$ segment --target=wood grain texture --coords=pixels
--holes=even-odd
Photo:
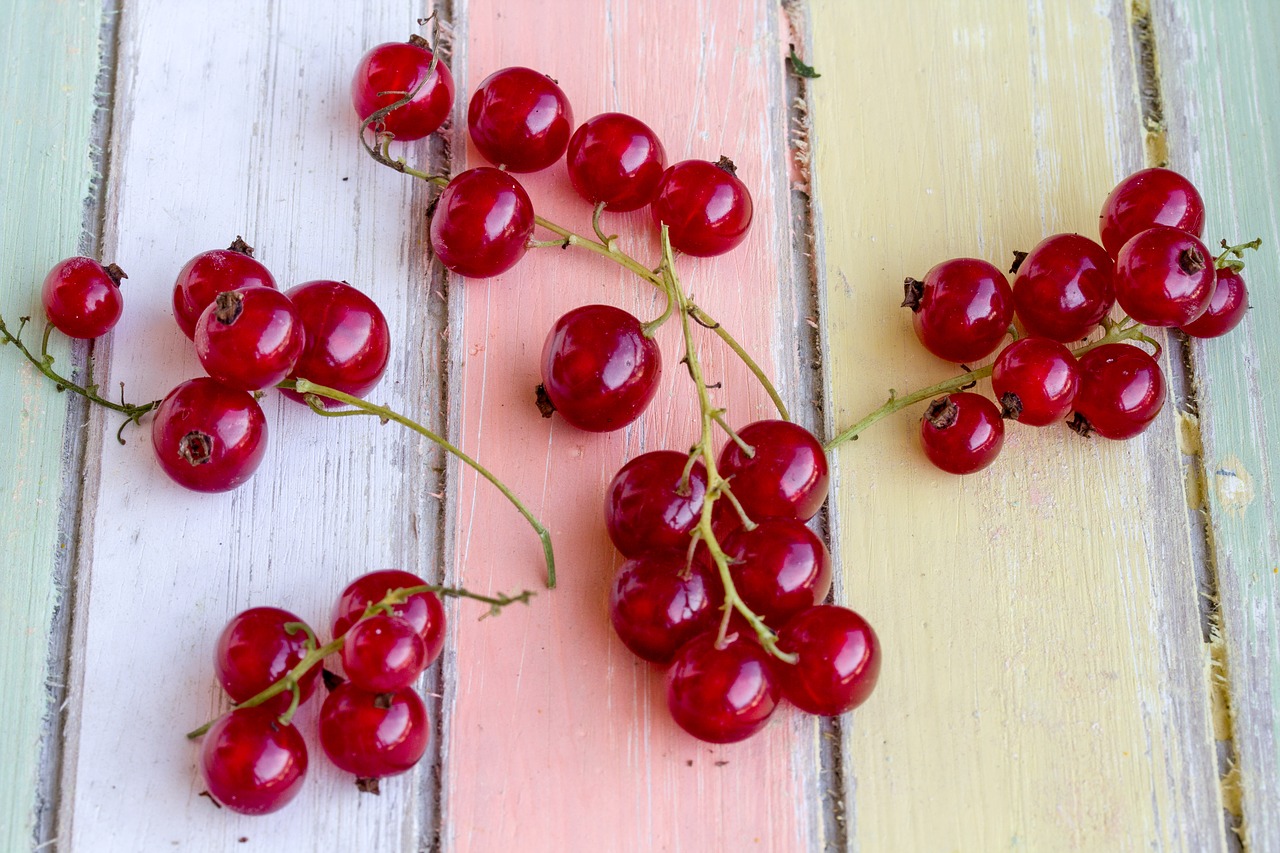
[[[555,318],[574,307],[596,301],[619,305],[644,318],[658,315],[663,302],[656,292],[598,259],[543,248],[497,279],[461,283],[459,403],[463,444],[504,463],[518,493],[531,497],[551,527],[559,556],[561,588],[494,622],[461,621],[455,625],[457,688],[452,701],[445,776],[446,847],[458,850],[798,850],[821,845],[814,724],[787,710],[766,732],[742,744],[713,748],[678,730],[667,712],[661,671],[633,657],[614,637],[607,618],[607,592],[620,561],[602,526],[602,501],[606,484],[626,460],[648,449],[687,448],[696,437],[696,401],[679,359],[679,329],[672,323],[657,334],[667,365],[657,398],[644,417],[621,433],[599,435],[575,431],[557,418],[541,420],[533,404],[541,346]],[[703,261],[680,259],[685,286],[774,373],[793,360],[799,318],[778,319],[789,282],[785,139],[777,8],[764,0],[566,2],[548,6],[471,0],[459,5],[459,78],[468,90],[500,66],[527,65],[556,77],[574,105],[578,122],[608,109],[626,111],[653,125],[671,159],[733,157],[757,204],[749,240],[730,255]],[[535,540],[507,536],[518,519],[495,494],[466,473],[461,480],[456,567],[459,581],[483,589],[536,584],[540,570]],[[736,425],[772,415],[768,399],[719,341],[698,329],[709,382],[724,382],[714,393]],[[521,177],[540,211],[553,220],[589,232],[589,207],[570,190],[562,163],[542,174]],[[606,217],[605,228],[625,235],[653,233],[648,212]],[[657,263],[654,241],[626,236],[622,245]]]
[[[849,725],[851,834],[858,850],[1217,850],[1224,842],[1201,635],[1171,404],[1144,438],[1130,443],[1082,442],[1063,428],[1010,429],[1002,456],[990,471],[960,479],[931,470],[916,446],[917,412],[899,415],[837,452],[840,546],[848,598],[879,630],[886,656],[877,692]],[[919,347],[900,302],[902,281],[951,256],[976,256],[1006,266],[1011,252],[1061,230],[1094,235],[1100,202],[1118,178],[1142,165],[1136,94],[1123,8],[1118,4],[996,2],[813,4],[814,64],[823,76],[813,84],[816,183],[827,289],[830,385],[838,428],[882,402],[889,385],[907,391],[954,373]]]
[[[0,94],[0,199],[0,311],[13,331],[24,314],[35,318],[23,339],[38,349],[44,320],[39,297],[42,278],[54,263],[81,250],[82,223],[91,180],[90,145],[98,62],[97,37],[103,8],[98,1],[52,4],[16,4],[8,10],[0,41],[9,66]],[[0,598],[0,720],[0,849],[22,850],[31,845],[39,774],[41,723],[49,709],[49,679],[62,677],[48,668],[51,619],[60,597],[55,584],[55,566],[62,543],[57,539],[63,461],[63,431],[68,402],[11,347],[0,348],[0,423],[5,463],[0,470],[0,536],[5,592]],[[70,347],[55,338],[52,350],[60,369],[70,369]]]
[[[1191,350],[1200,404],[1200,431],[1223,639],[1226,645],[1226,680],[1236,755],[1244,840],[1252,851],[1280,850],[1280,618],[1280,520],[1275,499],[1280,470],[1276,449],[1280,436],[1280,394],[1273,367],[1280,358],[1280,319],[1273,307],[1280,278],[1280,211],[1272,179],[1280,162],[1280,93],[1275,84],[1275,45],[1280,37],[1280,10],[1275,3],[1235,1],[1156,4],[1153,10],[1171,166],[1192,178],[1204,196],[1207,209],[1206,243],[1212,247],[1224,236],[1234,243],[1262,236],[1263,250],[1249,255],[1245,275],[1254,305],[1243,325],[1226,338],[1196,343]]]

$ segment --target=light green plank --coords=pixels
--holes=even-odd
[[[59,259],[77,252],[91,173],[89,146],[94,107],[93,92],[99,65],[98,35],[102,19],[102,2],[24,2],[8,3],[0,33],[0,49],[5,58],[5,80],[0,89],[0,312],[11,325],[22,315],[40,316],[39,287],[45,271]],[[66,401],[10,348],[0,349],[0,442],[5,463],[0,466],[0,549],[4,591],[0,596],[0,796],[0,850],[20,850],[30,848],[40,767],[39,742],[45,707],[50,624],[56,600],[52,574],[57,548],[61,454]],[[67,346],[58,345],[54,355],[66,363]],[[39,323],[29,336],[38,344]]]

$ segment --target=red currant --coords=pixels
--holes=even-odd
[[[515,178],[497,169],[481,167],[466,171],[454,177],[442,192],[431,218],[430,239],[434,254],[447,269],[470,278],[485,278],[495,276],[513,267],[524,255],[534,228],[534,209],[526,191]]]
[[[778,420],[765,420],[752,423],[738,431],[738,438],[751,449],[749,453],[732,440],[721,451],[717,464],[718,472],[730,482],[730,489],[748,516],[755,522],[770,517],[787,517],[806,521],[815,515],[826,498],[829,482],[829,470],[823,446],[809,431],[794,423]]]
[[[173,304],[175,320],[186,336],[193,339],[196,323],[204,311],[220,293],[251,286],[277,287],[274,277],[264,265],[253,258],[253,249],[238,237],[228,249],[202,252],[187,262],[178,274],[173,293]]]
[[[752,199],[746,185],[736,177],[736,167],[725,157],[717,163],[699,160],[687,160],[674,164],[663,174],[652,202],[652,209],[655,222],[668,225],[672,248],[692,256],[705,257],[723,254],[738,246],[745,238],[753,215]]]
[[[992,376],[993,393],[1000,402],[1003,416],[1027,425],[1042,426],[1064,418],[1071,410],[1079,382],[1077,363],[1073,353],[1060,343],[1043,337],[1025,337],[1011,344],[1002,351],[995,361]]]
[[[573,310],[559,318],[547,336],[541,356],[541,387],[552,407],[571,425],[587,431],[602,432],[620,429],[638,418],[655,395],[661,374],[661,354],[657,343],[645,334],[641,322],[627,311],[608,305],[586,305]]]
[[[421,139],[438,129],[448,117],[453,105],[455,86],[450,71],[442,61],[431,68],[433,53],[425,43],[416,37],[408,43],[385,43],[372,48],[361,58],[353,77],[351,89],[353,106],[362,122],[375,112],[400,100],[410,93],[414,93],[410,101],[387,114],[380,122],[381,127],[399,140],[406,141]]]
[[[493,73],[483,80],[472,96],[468,111],[468,126],[472,140],[481,154],[492,163],[512,172],[535,172],[551,166],[565,153],[574,124],[572,107],[564,93],[552,78],[529,68],[509,67]]]
[[[1066,343],[1084,338],[1103,320],[1115,303],[1113,278],[1114,264],[1111,257],[1102,246],[1077,234],[1058,234],[1045,239],[1034,247],[1020,263],[1012,288],[1016,312],[1028,334]]]
[[[1166,385],[1162,370],[1154,358],[1138,347],[1123,343],[1101,345],[1079,358],[1080,386],[1074,406],[1079,417],[1072,427],[1085,434],[1092,431],[1110,439],[1126,439],[1140,434],[1152,423],[1165,403]]]
[[[684,475],[690,456],[675,451],[661,450],[643,454],[632,459],[615,475],[606,492],[605,519],[609,535],[616,548],[626,557],[634,557],[653,551],[685,551],[690,543],[690,535],[699,523],[706,489],[706,468],[700,461],[690,466],[687,481]]]
[[[319,717],[319,735],[324,752],[338,768],[357,776],[359,780],[373,780],[407,771],[424,755],[429,742],[430,728],[425,705],[416,692],[409,688],[380,693],[361,690],[349,682],[344,682],[331,691],[323,703]]]
[[[614,629],[625,646],[643,660],[658,663],[668,663],[684,643],[699,633],[714,628],[718,620],[722,597],[719,579],[703,560],[697,559],[689,566],[685,554],[673,552],[653,552],[625,561],[615,578],[610,593],[609,612]]]
[[[250,477],[259,465],[265,452],[267,425],[262,410],[251,394],[231,387],[211,378],[201,377],[181,383],[168,394],[154,412],[151,431],[153,447],[161,467],[174,480],[186,488],[203,492],[227,491],[240,485]]]
[[[825,599],[832,582],[831,558],[822,540],[800,520],[786,518],[760,520],[753,529],[739,528],[726,538],[723,548],[731,563],[730,568],[735,587],[746,605],[769,625],[780,626],[793,616]]]
[[[638,119],[622,113],[605,113],[591,118],[575,131],[569,142],[567,154],[568,173],[573,186],[580,196],[593,204],[604,203],[608,211],[631,211],[647,205],[655,196],[666,166],[666,152],[654,131]]]
[[[1229,268],[1216,269],[1215,289],[1208,306],[1199,317],[1178,327],[1186,334],[1198,338],[1211,338],[1223,335],[1235,328],[1244,318],[1249,308],[1248,292],[1244,281],[1239,273]]]
[[[1175,227],[1198,237],[1202,235],[1205,217],[1205,209],[1200,194],[1188,179],[1173,171],[1161,168],[1151,168],[1134,173],[1118,183],[1104,203],[1100,216],[1100,229],[1103,246],[1115,258],[1124,244],[1135,235],[1156,225]]]
[[[1214,259],[1202,243],[1189,233],[1170,227],[1158,226],[1142,232],[1132,238],[1120,249],[1116,263],[1115,285],[1118,304],[1133,320],[1146,325],[1168,327],[1190,322],[1206,310],[1214,291]]]
[[[286,292],[299,316],[305,335],[305,346],[291,373],[290,378],[303,378],[361,398],[376,386],[386,368],[390,354],[390,334],[384,315],[371,298],[345,282],[318,280],[298,285]],[[285,395],[302,402],[302,396],[287,390]],[[337,401],[321,399],[327,407],[342,405]]]
[[[219,804],[235,812],[248,815],[260,815],[273,812],[288,804],[299,792],[309,764],[305,740],[292,724],[279,724],[276,712],[260,706],[234,710],[216,721],[204,735],[200,757],[200,769],[209,793]]]
[[[92,258],[74,257],[59,262],[48,273],[42,286],[42,303],[49,322],[62,333],[70,337],[84,339],[95,338],[105,334],[115,326],[124,310],[119,281],[128,276],[115,264],[104,267]]]
[[[977,259],[961,258],[944,261],[930,269],[923,280],[906,279],[904,305],[912,310],[913,327],[921,343],[936,356],[955,363],[976,361],[993,353],[1007,333],[1014,311],[1013,293],[1003,274],[990,263]]]
[[[800,709],[812,714],[832,716],[852,710],[864,702],[872,692],[878,679],[881,655],[879,641],[871,626],[857,612],[833,605],[819,605],[802,612],[786,624],[779,633],[778,648],[797,655],[798,661],[793,666],[783,663],[776,666],[784,696]]]
[[[336,602],[332,614],[332,632],[335,637],[343,635],[354,622],[362,617],[368,605],[379,603],[390,591],[425,585],[425,581],[409,572],[391,569],[368,573],[352,581],[342,592]],[[436,660],[443,649],[446,631],[446,620],[443,605],[434,592],[426,591],[412,594],[404,603],[393,605],[392,610],[396,616],[408,622],[422,638],[426,647],[424,668]]]
[[[678,725],[693,736],[710,743],[729,743],[743,740],[762,729],[777,706],[780,692],[777,676],[767,653],[755,642],[740,636],[717,649],[715,632],[710,630],[692,639],[679,651],[667,674],[667,696],[669,709]]]
[[[985,468],[993,462],[1001,448],[1004,436],[1004,426],[1000,411],[992,401],[981,395],[967,392],[956,392],[933,401],[921,421],[921,441],[926,455],[936,467],[953,474],[969,474]]]
[[[306,337],[298,314],[289,298],[275,289],[256,286],[220,293],[198,320],[194,340],[196,353],[206,371],[215,379],[242,390],[255,391],[275,385],[284,379],[294,367],[304,348]]]
[[[234,703],[244,702],[282,678],[301,662],[308,652],[306,631],[295,627],[292,633],[286,626],[292,623],[303,623],[294,613],[275,607],[257,607],[241,612],[231,619],[220,634],[215,648],[214,667],[217,679]],[[320,668],[312,667],[299,680],[300,702],[305,702],[312,695]],[[286,691],[260,706],[279,714],[285,712],[291,703],[291,692]]]
[[[413,626],[404,619],[380,613],[354,623],[347,632],[341,653],[344,671],[349,681],[357,688],[376,693],[393,691],[410,686],[426,667],[426,644]]]

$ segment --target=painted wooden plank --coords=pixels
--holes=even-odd
[[[1208,206],[1206,240],[1263,238],[1263,251],[1250,254],[1245,274],[1256,308],[1230,337],[1194,344],[1191,353],[1198,393],[1206,499],[1212,528],[1211,546],[1219,603],[1228,705],[1223,721],[1234,741],[1236,771],[1228,776],[1228,804],[1237,814],[1248,850],[1280,850],[1280,617],[1280,525],[1275,496],[1280,477],[1276,449],[1280,436],[1280,388],[1270,367],[1280,359],[1280,319],[1271,309],[1280,279],[1280,206],[1270,181],[1280,160],[1280,93],[1275,85],[1275,45],[1280,36],[1280,10],[1273,2],[1154,3],[1155,30],[1170,166],[1189,175],[1201,190]]]
[[[857,849],[1216,850],[1225,844],[1197,601],[1171,404],[1148,435],[1130,443],[1084,442],[1062,428],[1010,430],[1003,455],[988,472],[961,479],[931,470],[916,446],[917,412],[881,424],[838,454],[837,515],[848,598],[879,629],[886,655],[877,693],[849,724],[851,836]],[[919,348],[900,302],[902,280],[950,256],[977,256],[1001,264],[1054,231],[1093,233],[1101,202],[1117,178],[1142,166],[1135,84],[1123,4],[1007,2],[947,4],[814,2],[816,181],[824,254],[832,405],[839,426],[882,403],[889,385],[905,390],[939,381],[953,372]]]
[[[560,587],[529,608],[488,624],[456,623],[457,689],[453,697],[445,772],[445,846],[458,850],[811,849],[821,844],[814,724],[789,711],[762,734],[743,744],[714,748],[684,735],[669,718],[660,671],[631,656],[612,635],[607,616],[608,589],[620,561],[604,531],[601,506],[605,486],[624,461],[648,449],[687,448],[696,437],[696,405],[687,374],[677,363],[680,336],[673,323],[657,335],[668,362],[658,396],[644,417],[623,433],[596,435],[575,431],[557,418],[542,421],[533,405],[542,340],[559,314],[584,303],[607,302],[651,318],[663,309],[658,294],[597,259],[544,248],[495,280],[462,282],[459,403],[463,443],[505,464],[519,493],[532,496],[549,520],[559,556]],[[470,0],[459,6],[465,67],[454,65],[468,90],[497,68],[523,63],[556,77],[574,105],[577,121],[611,109],[634,113],[657,129],[671,160],[731,156],[755,197],[756,217],[748,242],[722,259],[679,261],[686,286],[775,373],[794,360],[798,317],[780,321],[780,305],[791,304],[786,208],[787,168],[777,7],[761,0],[559,2],[553,6]],[[516,520],[507,505],[463,475],[455,571],[468,586],[502,588],[537,582],[537,543],[496,537]],[[771,414],[770,402],[731,355],[709,333],[699,346],[718,397],[738,425]],[[522,180],[543,215],[589,233],[589,208],[570,190],[562,164]],[[606,230],[643,235],[652,231],[647,213],[606,217]],[[653,239],[624,237],[623,244],[657,263]]]
[[[43,322],[39,291],[45,272],[60,259],[91,248],[82,244],[84,209],[92,174],[90,147],[102,6],[98,1],[51,4],[18,4],[7,11],[0,47],[10,60],[5,85],[0,87],[0,195],[5,201],[0,207],[0,311],[12,330],[24,314],[36,318],[23,339],[38,348]],[[0,848],[19,851],[32,845],[39,778],[42,721],[49,713],[49,683],[62,675],[49,669],[50,629],[60,593],[55,583],[55,566],[62,543],[58,536],[64,422],[68,403],[11,347],[0,348],[0,425],[5,463],[0,471],[0,550],[3,554],[5,592],[0,604],[0,720]],[[71,348],[57,340],[52,349],[60,367],[69,368]]]

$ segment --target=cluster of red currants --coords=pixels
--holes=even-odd
[[[990,262],[974,259],[952,259],[934,266],[921,281],[906,279],[904,305],[912,309],[914,332],[931,353],[958,364],[991,356],[1011,331],[1015,313],[1026,334],[1000,350],[991,369],[971,373],[973,378],[990,373],[996,403],[982,394],[956,390],[932,401],[919,427],[926,456],[940,469],[961,475],[989,466],[1002,448],[1005,418],[1039,427],[1074,415],[1069,425],[1080,434],[1127,440],[1147,429],[1167,398],[1165,377],[1155,357],[1129,342],[1141,341],[1160,349],[1144,330],[1170,326],[1198,339],[1224,335],[1242,320],[1248,308],[1247,290],[1240,275],[1242,250],[1258,245],[1226,246],[1216,259],[1200,240],[1206,214],[1200,194],[1187,178],[1164,168],[1149,168],[1124,178],[1107,197],[1100,216],[1101,245],[1079,234],[1057,234],[1042,241],[1028,253],[1016,253],[1013,286]],[[1064,344],[1085,339],[1101,325],[1104,336],[1073,351]],[[1116,303],[1126,316],[1118,322],[1109,317]]]

